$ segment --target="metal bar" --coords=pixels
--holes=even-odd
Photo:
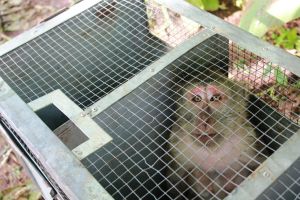
[[[260,165],[258,169],[250,176],[235,190],[225,199],[228,200],[239,200],[241,199],[246,200],[252,200],[256,198],[276,180],[283,172],[287,169],[299,158],[300,154],[299,148],[300,144],[300,131],[298,131],[280,148],[268,158],[265,162]]]
[[[97,102],[85,110],[82,116],[87,116],[94,117],[113,104],[123,97],[131,92],[147,80],[153,76],[180,57],[203,41],[214,35],[212,31],[205,29],[196,35],[177,47],[176,49],[172,50],[168,53],[152,64],[147,67],[142,71],[131,79]]]
[[[51,176],[52,179],[54,180],[70,199],[96,199],[113,199],[91,175],[68,149],[37,116],[11,89],[0,77],[0,113],[8,122],[11,127],[18,133],[18,135],[24,142],[28,148],[32,150],[34,155],[39,161]]]
[[[300,68],[298,67],[300,64],[300,59],[275,46],[272,45],[241,29],[207,12],[197,8],[185,1],[179,0],[170,1],[168,0],[157,0],[157,2],[164,5],[170,9],[208,28],[217,33],[226,37],[236,43],[242,47],[250,50],[254,53],[263,58],[267,59],[273,63],[285,68],[295,74],[300,76]]]
[[[0,56],[1,56],[20,46],[44,33],[55,27],[80,13],[89,8],[103,0],[85,0],[74,5],[64,12],[44,22],[42,22],[29,30],[24,32],[0,46]]]
[[[74,149],[71,150],[80,160],[86,157],[93,152],[100,148],[104,145],[112,140],[112,138],[97,124],[90,117],[86,116],[81,116],[82,109],[78,106],[70,99],[60,90],[56,90],[27,104],[35,111],[36,111],[45,107],[48,105],[53,104],[69,118],[88,138],[88,140],[83,142],[78,146]],[[72,137],[74,133],[67,136],[65,131],[64,137]]]
[[[9,136],[7,132],[1,124],[0,126],[0,135],[2,135],[9,144],[14,151],[18,157],[22,165],[26,170],[32,179],[35,184],[41,191],[43,198],[45,198],[47,200],[53,199],[51,195],[51,192],[53,189],[47,181],[47,179],[46,181],[41,173],[27,157],[17,146]]]

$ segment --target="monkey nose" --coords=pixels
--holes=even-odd
[[[208,125],[204,122],[205,123],[201,123],[198,127],[198,129],[200,129],[202,131],[206,131],[208,129]]]
[[[205,117],[202,116],[202,118],[200,118],[198,123],[197,126],[198,129],[204,132],[209,132],[212,128],[212,126],[214,122],[213,118],[208,115]]]

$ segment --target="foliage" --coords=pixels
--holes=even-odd
[[[29,182],[23,185],[18,185],[16,186],[3,191],[0,191],[0,200],[25,200],[23,199],[32,200],[38,200],[42,199],[42,198],[41,194],[31,182]]]
[[[218,0],[186,0],[186,1],[199,8],[202,9],[209,11],[215,11],[220,9],[224,10],[227,9],[226,0],[223,4],[222,1]],[[245,3],[245,0],[232,0],[232,4],[237,7],[240,8],[242,8]]]
[[[280,84],[281,85],[287,85],[288,81],[288,79],[286,75],[284,73],[280,68],[276,68],[275,70],[274,68],[274,74],[276,79],[276,83]]]
[[[293,86],[298,89],[300,89],[300,80],[295,83],[294,84]]]
[[[282,47],[286,49],[295,49],[300,50],[300,38],[297,33],[297,29],[296,28],[290,29],[284,28],[280,28],[278,31],[278,33],[272,33],[271,37],[273,40],[276,46],[278,46]]]
[[[221,5],[219,1],[220,0],[188,0],[186,1],[197,7],[208,11],[215,11],[219,9]]]
[[[272,28],[282,25],[292,20],[300,17],[300,0],[291,1],[290,0],[288,4],[285,0],[262,0],[258,1],[252,0],[250,6],[246,9],[241,18],[239,26],[243,29],[259,37],[264,36],[266,32]]]
[[[242,8],[245,3],[245,0],[233,0],[234,5],[239,8]]]
[[[240,59],[236,61],[238,62],[233,64],[235,65],[238,69],[244,70],[245,68],[246,61],[244,59]]]
[[[266,64],[268,65],[264,68],[263,75],[265,77],[272,73],[274,73],[275,79],[277,84],[282,85],[287,85],[288,83],[288,78],[284,72],[280,67],[273,68],[270,64]]]

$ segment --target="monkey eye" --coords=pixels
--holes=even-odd
[[[220,101],[222,98],[221,94],[216,94],[218,95],[213,95],[210,100],[211,101]]]
[[[202,99],[200,95],[197,95],[193,97],[192,100],[192,101],[196,102],[200,102]]]

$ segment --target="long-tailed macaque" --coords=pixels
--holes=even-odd
[[[233,190],[260,164],[262,157],[259,153],[261,146],[258,141],[254,130],[247,118],[247,103],[249,95],[246,90],[230,80],[220,75],[212,81],[208,83],[204,81],[193,81],[183,86],[179,92],[179,98],[177,102],[176,117],[177,118],[172,128],[169,140],[169,146],[172,159],[171,165],[168,174],[171,193],[187,198],[200,199],[223,199]]]

